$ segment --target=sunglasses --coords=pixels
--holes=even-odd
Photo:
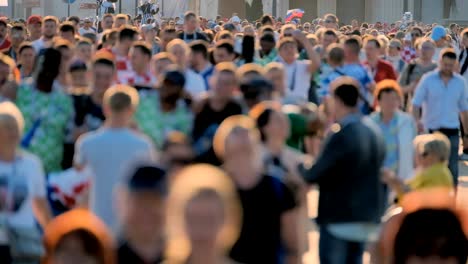
[[[333,21],[329,20],[325,20],[325,23],[336,23]]]
[[[412,33],[411,36],[414,37],[421,37],[421,34],[416,33]]]

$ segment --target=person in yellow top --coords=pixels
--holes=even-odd
[[[450,142],[446,136],[439,133],[416,136],[414,141],[416,166],[417,166],[415,175],[411,178],[404,182],[396,176],[394,172],[386,169],[383,173],[383,181],[388,184],[391,189],[396,193],[400,200],[405,194],[414,190],[419,190],[427,188],[444,187],[453,188],[453,177],[447,166],[450,153]]]

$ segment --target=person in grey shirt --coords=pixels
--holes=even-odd
[[[144,136],[139,134],[131,129],[132,118],[139,101],[138,92],[133,88],[128,86],[118,85],[108,89],[104,96],[104,111],[106,118],[106,123],[102,128],[94,132],[86,133],[77,140],[75,151],[75,165],[79,170],[88,167],[92,173],[92,179],[90,193],[90,201],[86,201],[89,205],[92,211],[106,223],[112,230],[116,231],[118,227],[116,221],[115,212],[113,209],[113,197],[114,187],[118,185],[120,179],[127,168],[136,160],[142,159],[147,160],[153,158],[153,147],[151,141]]]

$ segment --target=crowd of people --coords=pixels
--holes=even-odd
[[[246,263],[302,263],[308,244],[309,218],[307,193],[311,188],[319,190],[317,222],[320,235],[318,249],[321,264],[363,263],[363,254],[367,249],[374,263],[466,263],[468,255],[467,205],[456,205],[459,159],[468,160],[468,136],[462,130],[468,127],[468,30],[453,24],[447,28],[410,21],[342,24],[333,13],[306,23],[296,18],[288,22],[266,15],[255,21],[242,20],[235,14],[229,19],[208,20],[189,11],[182,17],[139,20],[124,14],[105,14],[95,27],[91,19],[72,16],[61,21],[57,17],[32,15],[25,21],[0,20],[0,136],[0,263],[97,263],[102,264],[125,263]],[[465,147],[459,156],[459,145]]]

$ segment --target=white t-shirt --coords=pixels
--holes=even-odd
[[[198,74],[189,68],[186,72],[185,76],[186,78],[186,82],[184,87],[186,91],[190,93],[193,98],[198,99],[207,91],[205,82],[202,76]]]
[[[294,98],[301,101],[308,101],[308,95],[311,83],[312,76],[309,70],[310,65],[310,61],[306,60],[297,60],[292,64],[288,64],[280,58],[280,62],[284,65],[286,72],[286,97],[290,98]]]
[[[7,217],[10,225],[14,227],[33,228],[36,223],[32,208],[32,204],[33,198],[46,198],[46,183],[44,171],[40,160],[32,154],[23,152],[18,155],[14,162],[4,162],[0,161],[0,217],[2,222]],[[0,245],[8,244],[8,237],[5,229],[0,224]],[[9,203],[6,201],[15,201]]]
[[[87,33],[92,33],[96,34],[96,31],[92,28],[86,29],[83,27],[79,29],[79,34],[82,36]]]
[[[37,55],[43,48],[44,50],[45,46],[46,43],[42,37],[32,42],[32,45]]]
[[[117,129],[102,128],[96,131],[88,133],[79,138],[76,144],[75,153],[75,164],[88,166],[93,175],[91,175],[90,207],[92,211],[106,223],[113,231],[117,231],[116,215],[114,210],[115,202],[114,189],[122,179],[128,168],[135,160],[142,159],[146,160],[154,158],[152,142],[146,137],[126,128]]]

